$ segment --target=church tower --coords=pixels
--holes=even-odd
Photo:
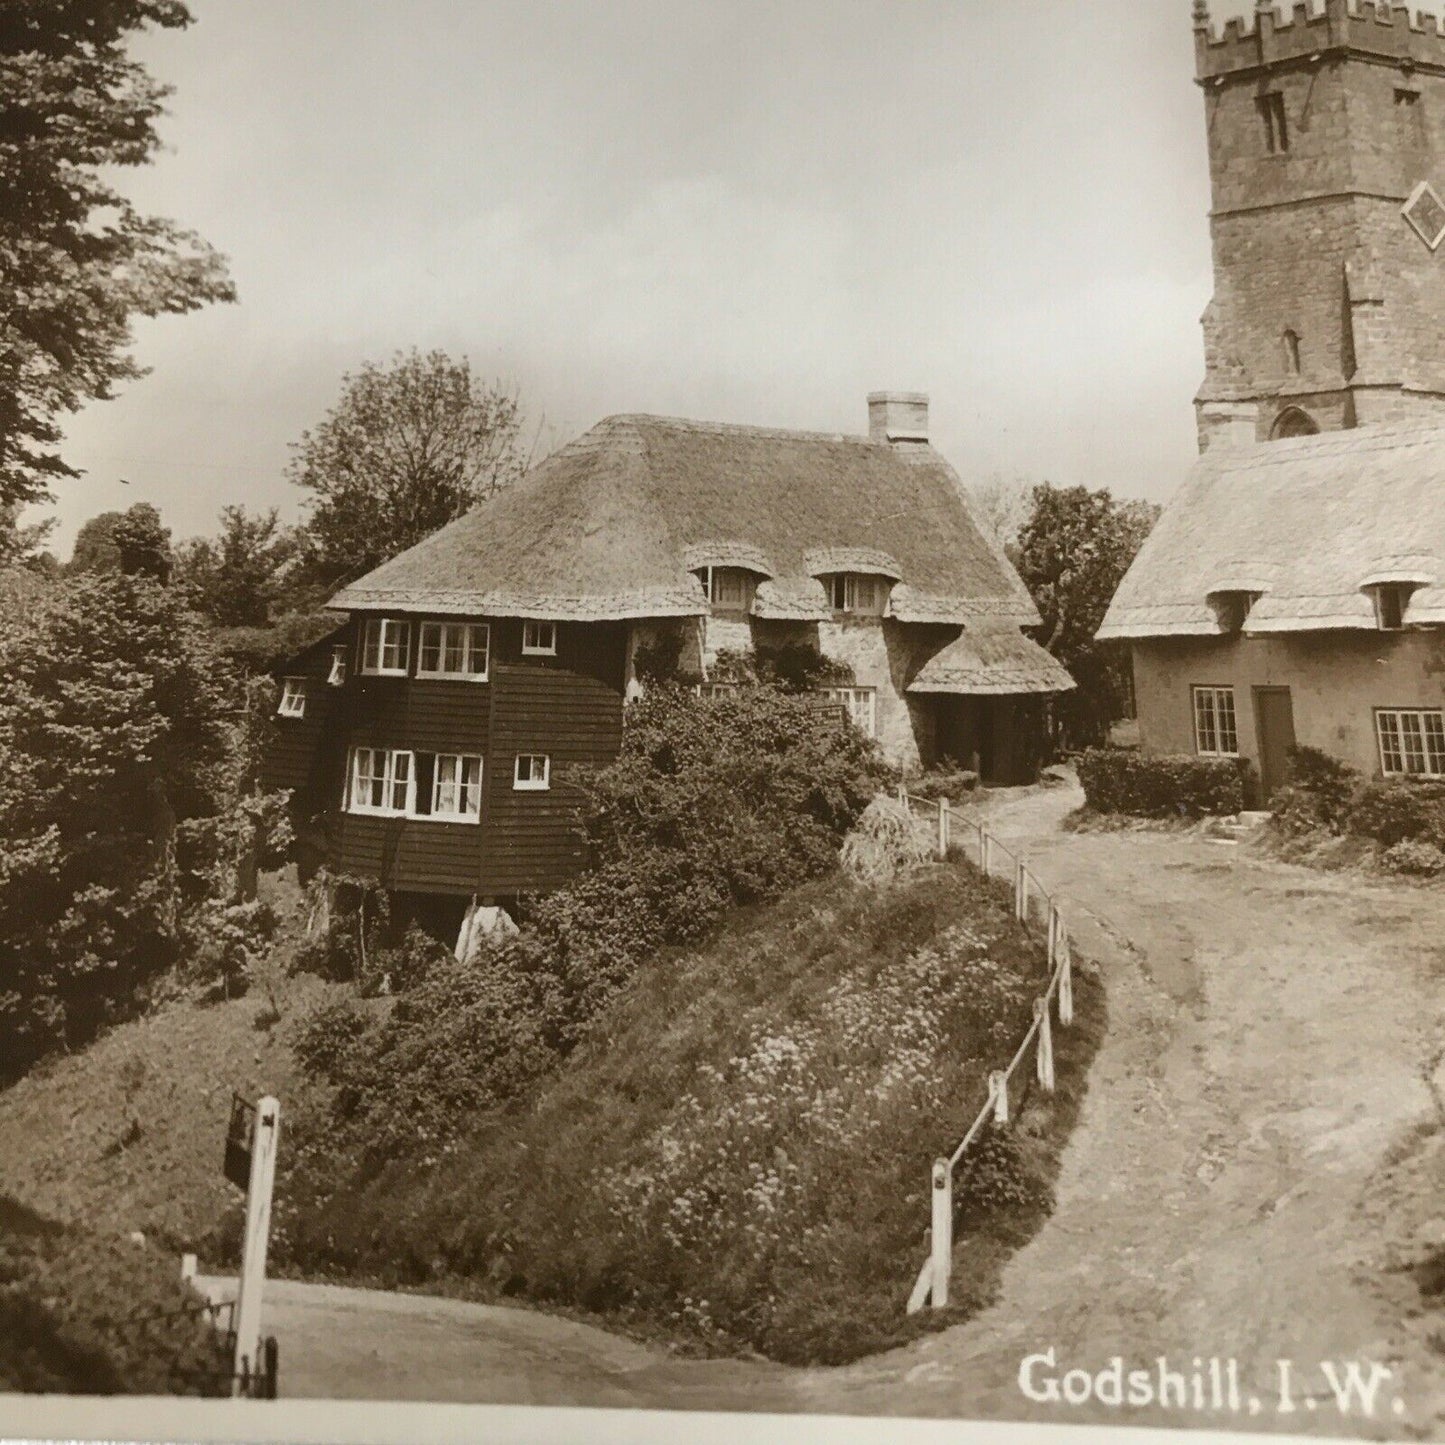
[[[1196,399],[1200,448],[1386,422],[1445,421],[1445,27],[1436,18],[1373,0],[1306,0],[1287,15],[1261,0],[1249,20],[1231,19],[1216,34],[1206,0],[1194,0],[1196,79],[1205,103],[1212,188],[1211,221],[1215,293],[1203,319],[1207,375]]]

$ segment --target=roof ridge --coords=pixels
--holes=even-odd
[[[619,413],[602,418],[591,430],[595,431],[614,425],[657,425],[707,434],[728,435],[742,435],[779,440],[804,440],[854,443],[882,450],[893,449],[891,443],[876,441],[866,435],[858,434],[760,426],[741,423],[719,422],[657,414],[635,413]],[[931,443],[924,443],[928,449],[932,450]]]
[[[1317,433],[1302,437],[1284,438],[1255,443],[1245,448],[1234,449],[1224,448],[1205,453],[1202,460],[1213,465],[1213,469],[1236,471],[1269,465],[1284,459],[1342,452],[1362,452],[1394,449],[1431,440],[1445,439],[1445,424],[1413,422],[1404,424],[1378,423]]]

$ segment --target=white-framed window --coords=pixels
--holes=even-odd
[[[1376,721],[1382,772],[1388,776],[1418,775],[1436,777],[1445,776],[1445,711],[1438,709],[1377,709]]]
[[[414,811],[414,757],[409,750],[358,747],[353,750],[350,793],[348,805],[350,812],[388,816],[402,816]]]
[[[876,689],[869,687],[826,687],[819,690],[821,695],[831,702],[839,703],[845,707],[852,723],[870,737],[876,737]]]
[[[714,566],[707,569],[707,586],[711,605],[719,610],[746,611],[751,607],[755,596],[757,580],[754,574],[743,568]]]
[[[410,622],[406,620],[373,618],[365,623],[361,672],[376,675],[405,676],[409,670],[410,652]]]
[[[418,652],[417,677],[461,679],[487,681],[489,662],[489,625],[476,623],[426,622],[420,625]]]
[[[300,718],[304,716],[306,703],[306,680],[302,677],[286,677],[283,682],[283,688],[277,711],[280,716],[292,718]]]
[[[557,623],[550,621],[525,620],[523,624],[522,655],[555,656],[557,652]]]
[[[549,755],[529,754],[521,754],[516,757],[514,771],[514,790],[547,790],[550,786],[550,759]]]
[[[331,661],[327,679],[328,685],[338,687],[344,685],[346,677],[347,663],[347,648],[345,644],[338,644],[333,647]]]
[[[1195,740],[1197,754],[1209,756],[1238,756],[1238,740],[1233,687],[1197,686],[1193,688]]]
[[[437,754],[434,760],[430,815],[437,820],[479,822],[481,809],[483,762],[481,756]]]
[[[1400,584],[1380,584],[1373,588],[1376,623],[1380,630],[1402,630],[1404,626],[1404,612],[1408,596],[1408,590]]]
[[[830,600],[833,610],[864,615],[878,615],[882,613],[887,593],[887,586],[882,578],[867,574],[849,574],[841,573],[832,575],[829,585]]]

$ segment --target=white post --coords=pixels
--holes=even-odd
[[[241,1272],[234,1315],[235,1344],[233,1393],[242,1394],[241,1376],[254,1376],[261,1370],[261,1311],[279,1128],[279,1101],[267,1095],[257,1103],[251,1148],[251,1160]]]
[[[1051,1013],[1048,998],[1035,999],[1034,1014],[1039,1026],[1038,1042],[1036,1052],[1036,1069],[1038,1082],[1046,1093],[1055,1092],[1055,1077],[1052,1038]]]
[[[940,796],[938,803],[937,831],[938,835],[937,843],[940,860],[946,859],[949,845],[950,819],[950,807],[948,799]]]
[[[937,1158],[932,1167],[931,1302],[933,1309],[941,1309],[947,1306],[951,1269],[952,1243],[952,1184],[950,1164],[945,1158]]]
[[[1060,930],[1060,915],[1056,904],[1050,899],[1048,905],[1047,930],[1047,956],[1049,977],[1052,978],[1057,958],[1058,935]]]
[[[900,803],[904,808],[909,808],[909,801],[906,783],[900,781],[898,788],[898,795]]]
[[[994,1102],[994,1122],[998,1125],[1006,1125],[1009,1121],[1009,1107],[1007,1074],[1002,1071],[994,1071],[990,1076],[990,1089]]]
[[[196,1276],[198,1264],[197,1255],[193,1253],[183,1253],[181,1260],[181,1278],[183,1282],[188,1283],[192,1282]]]
[[[1062,953],[1059,982],[1059,1019],[1061,1026],[1069,1027],[1073,1021],[1072,967],[1071,958],[1071,946],[1066,932],[1061,929],[1060,945]]]
[[[980,870],[986,877],[990,876],[991,870],[992,837],[981,825],[980,830]]]
[[[1023,858],[1018,858],[1015,863],[1015,908],[1016,918],[1021,922],[1027,922],[1027,875]]]

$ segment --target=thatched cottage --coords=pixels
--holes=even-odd
[[[625,700],[639,689],[638,660],[669,636],[684,668],[708,679],[720,653],[806,645],[852,669],[826,692],[900,764],[951,758],[1002,781],[1031,775],[1042,699],[1073,684],[1059,664],[1020,630],[1039,620],[1021,579],[973,516],[956,472],[929,443],[927,397],[885,392],[869,397],[869,435],[818,434],[640,416],[612,416],[537,466],[515,487],[346,587],[330,604],[348,615],[344,628],[297,660],[284,684],[269,782],[296,789],[301,807],[324,815],[333,864],[404,890],[501,895],[554,886],[578,866],[567,788],[569,771],[616,755]]]
[[[1445,774],[1445,458],[1445,428],[1413,430],[1362,428],[1205,453],[1141,550],[1113,600],[1098,636],[1132,643],[1141,744],[1149,752],[1247,756],[1257,767],[1261,796],[1266,800],[1285,778],[1288,748],[1298,741],[1335,755],[1370,775]]]

